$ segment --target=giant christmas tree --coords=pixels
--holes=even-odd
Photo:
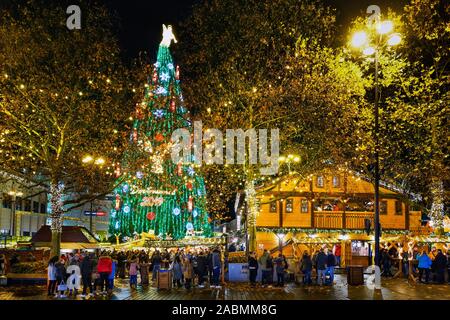
[[[121,164],[116,167],[116,176],[123,181],[115,190],[115,198],[110,217],[110,234],[129,236],[143,232],[151,232],[163,239],[181,239],[187,235],[212,236],[211,224],[206,209],[206,192],[203,178],[196,171],[193,161],[174,163],[171,158],[171,134],[175,129],[185,128],[192,132],[192,127],[189,117],[189,113],[184,106],[179,80],[179,67],[174,65],[169,49],[172,40],[176,41],[170,27],[164,27],[163,39],[158,50],[157,61],[147,83],[143,102],[137,105],[130,140],[130,145]]]

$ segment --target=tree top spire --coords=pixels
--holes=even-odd
[[[172,27],[171,25],[165,26],[167,25],[163,24],[163,38],[160,44],[160,45],[168,47],[170,46],[172,40],[175,42],[173,43],[177,43],[177,41],[172,31]]]

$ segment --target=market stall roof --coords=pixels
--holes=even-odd
[[[292,239],[295,244],[332,244],[339,243],[342,241],[336,238],[316,237],[315,238],[307,237],[297,237]]]
[[[429,243],[450,243],[450,237],[446,236],[441,237],[433,236],[416,236],[414,237],[410,237],[410,239],[416,241],[416,242]]]
[[[75,226],[62,226],[61,243],[61,249],[91,249],[99,247],[99,243],[93,235],[85,227]],[[31,243],[36,247],[51,247],[51,231],[50,226],[42,226],[31,239]]]
[[[226,245],[226,239],[223,237],[204,238],[198,237],[188,237],[178,240],[161,240],[157,239],[151,240],[146,240],[145,243],[147,247],[174,247],[197,246],[209,246]]]

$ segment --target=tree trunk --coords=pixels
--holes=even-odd
[[[430,217],[433,224],[434,230],[435,228],[435,233],[440,235],[444,233],[444,228],[443,224],[444,216],[444,205],[443,201],[444,197],[444,190],[442,178],[434,177],[433,176],[431,185],[432,203],[430,211]]]
[[[246,188],[246,192],[247,212],[247,222],[249,238],[249,252],[256,251],[256,220],[258,212],[258,207],[257,203],[256,192],[254,188],[254,182],[251,178],[247,180]]]
[[[63,206],[62,204],[63,186],[56,183],[51,183],[50,188],[50,193],[51,197],[50,201],[51,207],[51,233],[52,237],[51,241],[52,245],[51,256],[60,256],[61,243],[62,221]]]

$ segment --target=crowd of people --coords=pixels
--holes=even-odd
[[[137,289],[139,274],[140,285],[145,286],[157,280],[159,270],[167,270],[171,272],[172,278],[172,285],[175,289],[184,287],[188,290],[195,286],[199,288],[204,288],[205,284],[212,288],[220,288],[220,277],[222,270],[222,255],[218,248],[213,249],[203,248],[201,249],[190,249],[154,250],[105,251],[94,253],[83,252],[66,254],[51,258],[48,265],[48,295],[60,297],[79,293],[66,289],[64,285],[70,276],[66,270],[72,265],[77,265],[80,270],[82,288],[81,297],[100,295],[111,295],[114,288],[114,280],[118,278],[122,279],[129,278],[130,288]],[[419,281],[444,283],[447,270],[447,278],[450,283],[450,249],[446,254],[440,249],[432,248],[428,254],[424,249],[420,253],[417,247],[412,250],[398,252],[396,248],[392,246],[381,250],[380,268],[384,277],[393,276],[392,269],[397,261],[397,267],[403,269],[403,273],[407,278],[410,270],[418,275]],[[334,280],[335,268],[340,266],[340,251],[323,247],[310,253],[305,250],[297,264],[296,273],[302,276],[303,285],[333,285]],[[258,270],[261,270],[261,287],[284,286],[286,271],[289,267],[286,257],[280,253],[273,256],[265,249],[263,253],[259,258],[254,251],[248,256],[249,282],[252,287],[256,287]],[[313,282],[313,274],[317,278]]]
[[[322,284],[333,285],[335,267],[340,263],[332,250],[322,248],[313,252],[312,257],[306,250],[303,254],[297,266],[296,273],[303,275],[303,284],[308,285],[312,284],[312,274],[314,270],[317,275],[317,284],[321,286]],[[249,273],[249,281],[251,286],[256,286],[256,280],[259,268],[261,268],[261,287],[272,287],[274,283],[273,275],[277,276],[275,286],[284,287],[286,271],[289,267],[286,257],[280,253],[274,257],[265,249],[261,257],[257,258],[255,252],[251,253],[248,259]]]
[[[79,266],[82,286],[81,298],[102,295],[111,295],[114,288],[114,280],[118,278],[122,279],[129,278],[130,287],[135,290],[138,285],[138,274],[140,279],[140,285],[145,286],[150,284],[150,275],[152,282],[156,281],[159,270],[163,269],[171,271],[173,282],[173,287],[179,288],[184,287],[188,290],[195,286],[203,289],[208,282],[210,288],[220,288],[220,278],[222,267],[222,260],[220,250],[216,248],[212,250],[206,249],[190,250],[178,249],[161,251],[155,250],[151,252],[146,250],[112,251],[105,251],[94,253],[82,252],[65,254],[51,258],[48,264],[48,296],[64,297],[78,294],[77,290],[70,290],[65,287],[70,276],[67,270],[71,265]]]
[[[405,277],[408,277],[410,270],[410,262],[411,264],[411,270],[414,274],[418,274],[418,279],[420,282],[424,282],[424,277],[426,283],[433,282],[444,284],[446,269],[448,276],[448,282],[450,282],[450,249],[445,254],[442,249],[432,248],[428,254],[425,249],[420,251],[416,246],[413,250],[405,250],[399,253],[393,245],[390,249],[386,248],[382,249],[380,253],[381,257],[379,266],[382,271],[381,275],[387,277],[392,277],[393,275],[392,268],[397,264],[398,268],[402,267],[402,272]]]

